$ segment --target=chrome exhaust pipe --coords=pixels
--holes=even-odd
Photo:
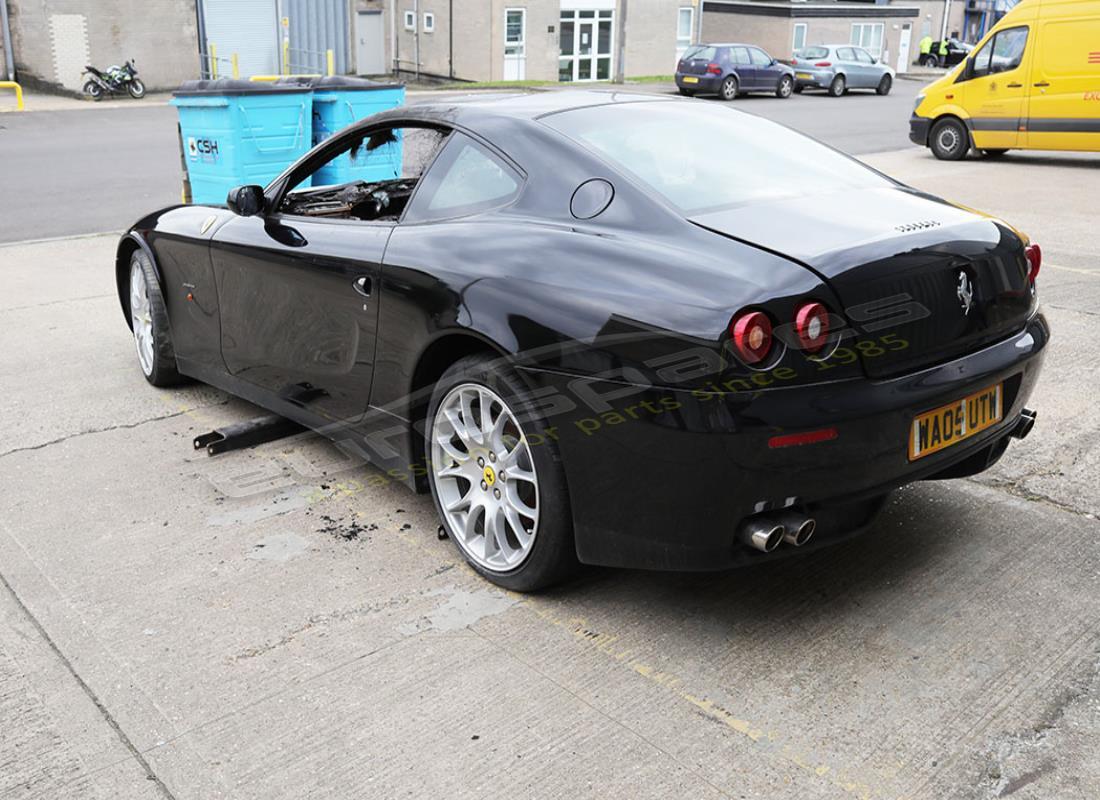
[[[816,528],[816,521],[812,518],[793,510],[789,510],[777,515],[777,522],[783,526],[785,530],[783,541],[788,544],[796,547],[800,547],[808,543],[813,536]]]
[[[1022,440],[1029,434],[1034,426],[1037,416],[1037,412],[1026,408],[1022,410],[1019,420],[1010,434],[1015,438]]]
[[[741,527],[739,534],[741,542],[762,552],[769,553],[776,549],[783,539],[785,534],[784,526],[766,517],[747,520]]]

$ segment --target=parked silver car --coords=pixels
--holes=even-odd
[[[818,88],[827,90],[832,96],[840,97],[850,89],[871,89],[884,96],[890,92],[896,71],[879,61],[861,47],[846,44],[842,45],[819,45],[804,47],[796,52],[790,63],[795,70],[796,93],[806,88]]]

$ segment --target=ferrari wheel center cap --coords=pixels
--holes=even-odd
[[[483,472],[483,476],[486,486],[493,486],[497,478],[494,470],[490,465],[486,465]]]

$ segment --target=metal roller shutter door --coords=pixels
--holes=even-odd
[[[203,0],[203,13],[207,42],[216,45],[219,59],[228,59],[233,52],[238,53],[241,78],[246,78],[251,75],[274,74],[280,71],[278,24],[275,0]],[[218,71],[220,76],[230,76],[228,62],[219,61]]]

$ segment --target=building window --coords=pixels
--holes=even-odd
[[[870,52],[872,56],[878,59],[882,57],[884,27],[884,23],[852,23],[852,29],[850,43],[861,47]]]
[[[802,49],[806,46],[808,27],[808,23],[796,23],[793,28],[792,51],[794,53]]]
[[[691,44],[693,37],[694,7],[680,7],[678,11],[677,24],[676,51],[678,61]]]
[[[414,11],[404,11],[404,28],[408,31],[416,31],[416,16]]]
[[[423,24],[422,28],[423,32],[428,33],[434,32],[434,13],[430,12],[425,12],[423,15]]]
[[[610,80],[612,71],[613,35],[613,10],[562,10],[560,20],[560,36],[559,81]]]

